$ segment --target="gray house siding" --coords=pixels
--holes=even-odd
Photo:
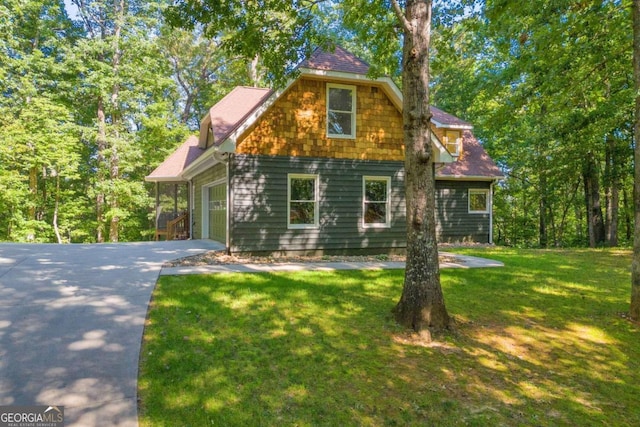
[[[439,241],[448,243],[457,242],[466,242],[489,243],[491,222],[489,213],[469,213],[469,189],[482,189],[487,190],[491,189],[491,181],[468,181],[446,180],[436,180],[436,232]]]
[[[236,155],[231,158],[231,202],[232,208],[230,243],[232,252],[270,252],[293,251],[318,252],[389,252],[395,248],[405,248],[406,224],[404,193],[404,172],[401,162],[371,161],[243,155]],[[319,227],[314,229],[288,229],[288,174],[311,174],[319,176]],[[363,180],[364,176],[391,177],[390,194],[391,219],[389,228],[363,228]]]
[[[193,178],[194,198],[194,205],[192,213],[193,239],[202,239],[203,210],[202,201],[202,191],[203,187],[226,177],[226,164],[217,164],[198,175]]]

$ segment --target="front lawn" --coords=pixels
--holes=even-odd
[[[591,425],[640,425],[640,343],[638,327],[624,318],[630,294],[630,251],[616,250],[541,251],[497,249],[463,250],[465,254],[489,257],[505,262],[506,268],[467,270],[442,269],[442,283],[448,310],[457,319],[457,332],[428,345],[395,325],[390,313],[401,293],[403,271],[355,271],[330,273],[232,274],[201,276],[162,277],[155,291],[144,338],[139,384],[141,426],[221,426],[464,425]]]

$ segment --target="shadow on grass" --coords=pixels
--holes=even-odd
[[[140,385],[142,425],[482,425],[493,424],[520,425],[635,425],[640,418],[635,399],[640,391],[637,361],[640,354],[636,328],[616,316],[626,271],[617,265],[602,273],[614,282],[608,293],[575,275],[594,263],[589,259],[557,260],[554,254],[537,255],[537,261],[523,260],[518,254],[502,253],[505,269],[443,271],[443,285],[449,310],[459,319],[459,332],[433,344],[423,343],[396,326],[389,314],[401,291],[403,271],[225,275],[163,278],[156,291],[145,338]],[[591,271],[589,280],[599,280]]]

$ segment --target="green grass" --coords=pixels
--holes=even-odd
[[[607,250],[538,251],[499,249],[465,249],[458,252],[503,260],[505,268],[474,270],[442,270],[442,283],[448,310],[457,319],[457,331],[430,344],[396,326],[390,313],[401,293],[403,271],[314,272],[279,274],[236,274],[161,278],[155,293],[144,338],[139,385],[141,426],[281,426],[405,425],[622,426],[640,425],[640,341],[637,326],[624,319],[630,292],[630,251]]]

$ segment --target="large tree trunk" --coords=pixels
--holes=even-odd
[[[638,143],[640,140],[640,0],[633,0],[632,6],[633,26],[633,62],[635,89],[635,109],[634,132],[635,145],[634,152],[634,244],[632,266],[632,287],[631,292],[630,315],[633,320],[640,321],[640,144]]]
[[[620,159],[618,152],[617,141],[612,135],[608,135],[607,140],[605,170],[606,193],[605,210],[605,223],[606,241],[608,246],[614,247],[618,245],[618,226],[620,195],[619,197],[620,181],[619,165]]]
[[[98,243],[104,243],[104,220],[105,198],[104,188],[106,187],[105,176],[103,171],[104,169],[105,153],[107,149],[106,124],[106,119],[103,100],[99,97],[97,111],[98,126],[97,145],[97,163],[96,186],[97,190],[96,199],[96,218],[97,222],[96,239]]]
[[[605,229],[600,199],[600,190],[598,168],[596,162],[595,156],[592,152],[588,152],[586,157],[583,169],[583,174],[585,195],[587,216],[588,234],[590,247],[596,247],[604,243],[605,239]]]
[[[431,143],[429,96],[429,53],[431,14],[431,1],[414,1],[408,0],[406,4],[405,16],[398,15],[405,27],[403,57],[403,108],[405,155],[405,185],[407,209],[407,253],[405,277],[402,296],[395,309],[396,320],[401,324],[416,331],[449,329],[451,320],[446,309],[440,283],[438,252],[435,229],[435,187],[434,164]],[[394,2],[398,12],[398,3]]]
[[[120,44],[121,33],[124,23],[124,18],[125,4],[124,0],[114,0],[113,3],[115,14],[112,48],[113,53],[112,64],[113,75],[115,77],[111,95],[112,110],[111,119],[115,134],[114,140],[110,147],[111,151],[110,162],[110,180],[112,185],[116,183],[119,179],[119,165],[120,161],[118,148],[119,136],[119,132],[118,127],[121,121],[119,105],[119,72],[121,55],[122,55]],[[120,218],[118,214],[119,204],[118,195],[117,191],[111,191],[109,204],[111,212],[111,216],[109,234],[109,241],[114,242],[119,242],[119,222]]]

